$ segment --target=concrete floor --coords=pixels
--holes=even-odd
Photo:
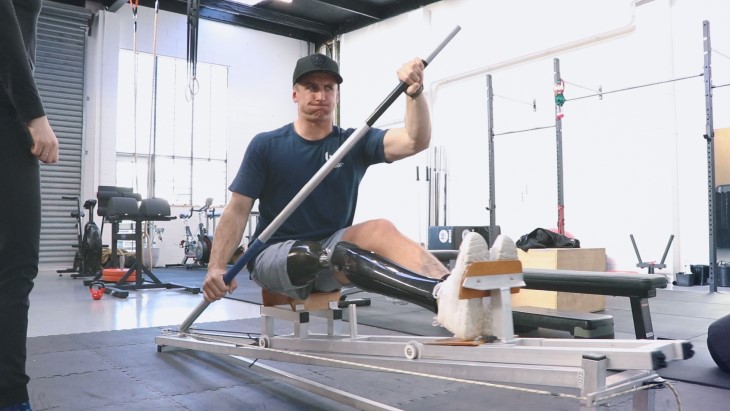
[[[201,294],[194,294],[176,289],[154,289],[135,292],[131,291],[126,299],[115,298],[105,294],[101,300],[92,300],[88,287],[83,286],[83,279],[73,279],[67,274],[60,276],[52,269],[47,268],[40,271],[30,298],[31,303],[30,307],[28,337],[117,330],[177,325],[183,322],[203,299]],[[254,318],[259,317],[259,306],[243,302],[224,299],[209,305],[197,321],[204,322]],[[199,275],[204,276],[205,272],[201,270]]]
[[[54,269],[47,268],[41,270],[31,297],[31,305],[29,323],[29,337],[66,335],[102,331],[125,330],[153,327],[176,326],[182,323],[202,300],[202,296],[175,289],[156,289],[130,292],[128,298],[120,299],[106,295],[100,300],[93,300],[82,279],[72,279],[66,274],[59,276]],[[714,409],[730,397],[730,391],[680,382],[676,384],[685,410]],[[210,304],[196,322],[257,319],[259,315],[259,305],[228,299]],[[675,306],[674,301],[665,301],[666,308],[662,308],[661,298],[652,299],[652,315],[655,319],[655,328],[661,336],[671,322],[673,329],[678,326],[676,317],[663,322],[663,311]],[[662,390],[655,409],[677,409],[678,403],[670,391]],[[398,404],[398,408],[426,410],[448,408],[445,403],[435,408],[420,402]],[[335,371],[321,372],[294,368],[290,371],[301,373],[305,377],[314,379]],[[623,317],[631,317],[623,305],[614,305],[610,314],[614,315],[617,321]],[[707,287],[670,287],[666,290],[693,291],[698,293],[698,298],[707,293]],[[713,298],[722,300],[713,302],[724,311],[727,306],[727,289],[723,289],[721,293],[715,294]],[[632,338],[630,322],[620,328],[617,323],[617,338]],[[508,409],[497,406],[499,398],[510,399],[509,394],[490,393],[495,403],[495,410]],[[379,398],[379,394],[370,388],[360,394],[368,398]],[[574,409],[564,404],[553,407],[543,404],[542,409]],[[625,410],[626,404],[620,404],[610,410]],[[473,394],[477,405],[483,394]],[[462,400],[471,403],[471,398],[462,393]],[[289,366],[282,363],[282,367],[285,371]],[[702,336],[696,336],[698,343]],[[314,372],[310,376],[304,372]],[[713,316],[721,314],[714,311]]]

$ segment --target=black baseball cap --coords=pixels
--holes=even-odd
[[[339,73],[339,67],[337,63],[326,55],[317,53],[300,58],[297,62],[293,75],[293,84],[296,84],[299,79],[304,75],[313,72],[325,72],[334,76],[338,84],[342,84],[343,80]]]

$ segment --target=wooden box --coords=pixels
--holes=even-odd
[[[554,248],[552,249],[532,249],[527,252],[518,249],[518,256],[524,268],[555,269],[590,271],[606,271],[606,256],[604,248]],[[582,312],[593,312],[605,310],[605,296],[601,295],[584,294],[550,291],[523,289],[517,294],[512,295],[512,305],[516,307],[521,306],[531,306],[562,310]]]

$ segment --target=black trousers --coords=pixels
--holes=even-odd
[[[38,272],[39,239],[40,233],[40,210],[41,206],[39,162],[30,152],[32,140],[26,126],[16,116],[14,110],[0,105],[0,408],[28,400],[27,386],[29,379],[26,373],[26,345],[29,303],[29,296]]]

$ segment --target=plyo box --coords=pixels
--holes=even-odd
[[[606,271],[606,256],[604,248],[551,248],[549,249],[531,249],[526,252],[518,249],[518,256],[524,268],[551,269],[557,269],[587,271]],[[522,288],[519,293],[512,296],[512,305],[516,307],[521,306],[532,306],[552,309],[583,312],[593,312],[605,310],[605,296],[597,295],[526,289]]]

